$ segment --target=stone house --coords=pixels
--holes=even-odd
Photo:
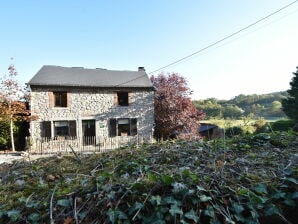
[[[89,69],[78,67],[43,66],[37,73],[28,83],[31,90],[30,106],[31,114],[37,116],[37,120],[31,121],[30,126],[30,133],[32,141],[31,148],[37,148],[37,142],[52,144],[58,140],[71,140],[78,148],[81,145],[99,145],[107,144],[108,140],[112,140],[117,143],[123,140],[142,139],[142,141],[148,141],[152,140],[154,123],[154,88],[143,67],[139,67],[138,71],[115,71],[98,68],[94,69]]]

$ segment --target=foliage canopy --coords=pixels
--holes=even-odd
[[[156,89],[155,94],[154,106],[155,108],[155,133],[157,138],[169,138],[172,134],[187,133],[192,133],[195,135],[197,135],[199,125],[199,121],[204,117],[204,113],[198,110],[193,104],[191,100],[190,96],[192,92],[187,85],[186,79],[175,73],[165,75],[160,73],[157,77],[152,76],[151,80]]]
[[[290,83],[291,89],[288,90],[288,97],[282,101],[283,110],[288,117],[294,120],[295,120],[296,123],[298,123],[298,68],[297,66],[297,71],[293,73],[294,75],[291,82]]]

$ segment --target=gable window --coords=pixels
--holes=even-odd
[[[54,136],[70,136],[75,137],[76,135],[76,121],[74,120],[72,121],[55,121],[53,122],[54,126]]]
[[[54,98],[54,106],[57,107],[67,107],[67,92],[53,92]]]
[[[132,136],[137,135],[137,119],[135,118],[130,118],[132,119],[126,118],[122,118],[120,119],[110,119],[109,122],[109,135],[110,137],[121,136]]]
[[[117,92],[116,92],[114,96],[114,104],[118,106],[129,106],[131,103],[131,92],[121,91]]]

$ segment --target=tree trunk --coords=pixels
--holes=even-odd
[[[12,151],[15,152],[14,136],[13,133],[13,121],[11,117],[10,122],[10,133],[11,141]]]

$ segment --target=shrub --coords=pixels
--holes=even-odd
[[[268,132],[269,130],[268,124],[267,123],[265,119],[263,118],[259,118],[258,121],[257,119],[253,125],[254,126],[256,130],[255,129],[255,133],[261,133]]]
[[[9,126],[9,122],[5,121],[1,121],[0,124],[0,150],[3,150],[8,148],[9,147],[10,137]]]
[[[29,136],[29,123],[27,122],[22,121],[20,122],[15,122],[14,125],[14,137],[15,143],[17,150],[24,150],[25,148],[25,137],[28,136]],[[1,121],[0,124],[0,150],[5,150],[10,148],[11,147],[10,136],[10,125],[8,121]]]
[[[280,120],[276,121],[272,123],[271,122],[271,126],[272,130],[277,131],[287,131],[293,128],[293,127],[295,123],[293,120]]]
[[[227,137],[232,137],[237,135],[241,135],[243,134],[243,130],[242,128],[238,126],[234,126],[234,127],[227,128],[225,131]]]

